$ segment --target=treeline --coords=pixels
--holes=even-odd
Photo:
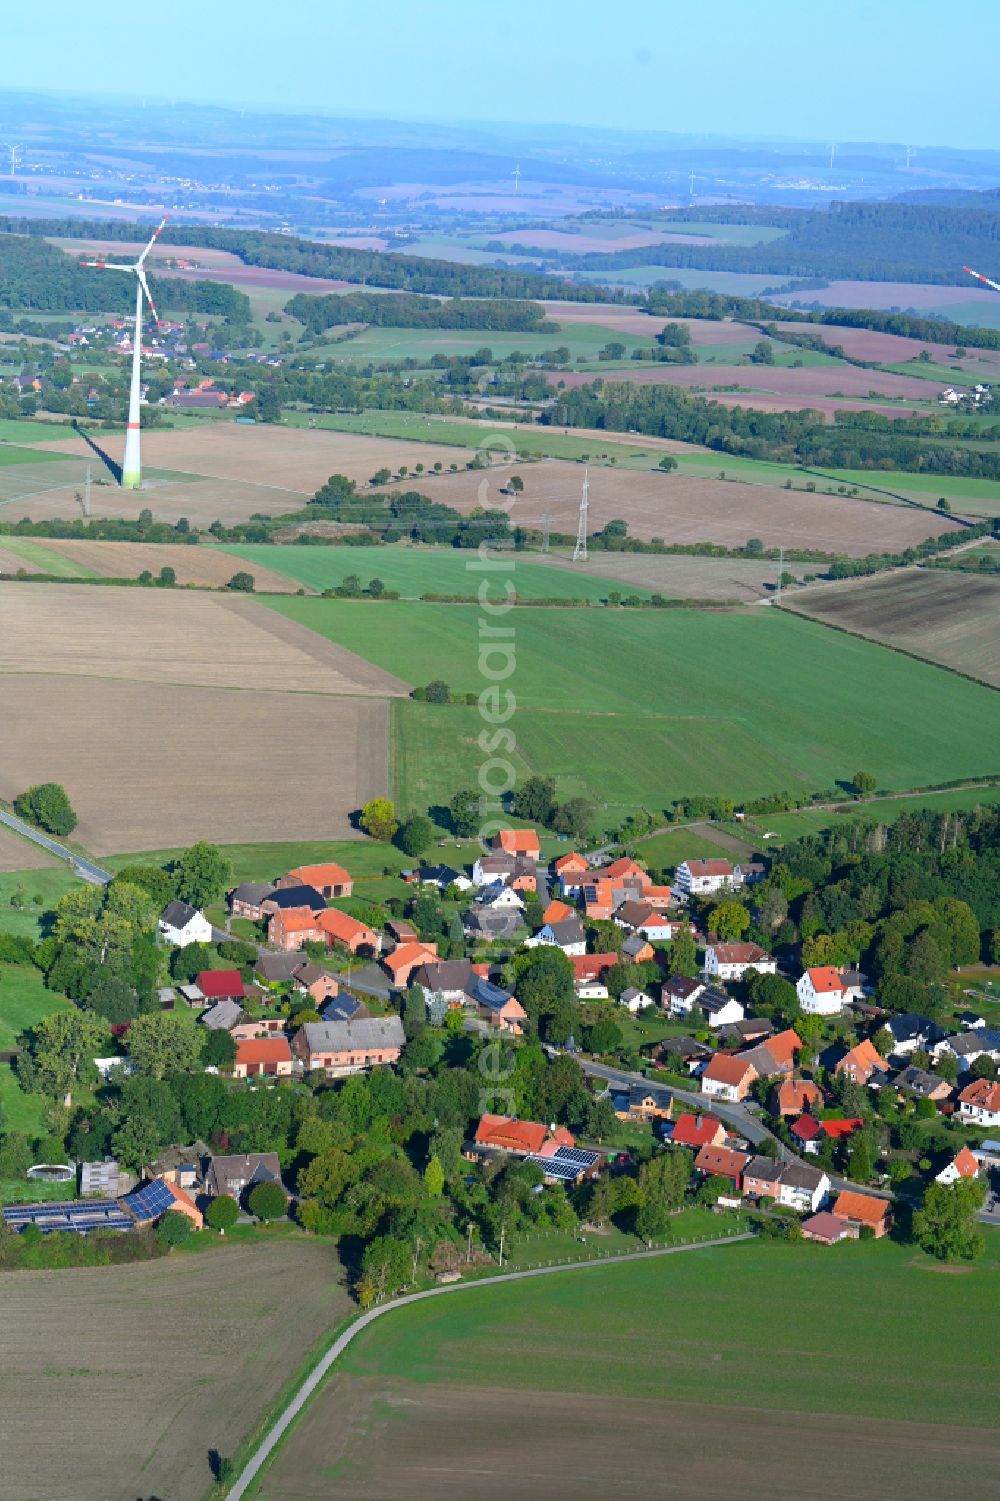
[[[612,432],[630,431],[700,444],[722,453],[824,469],[899,470],[1000,480],[1000,454],[937,443],[929,445],[920,437],[897,428],[891,420],[883,428],[866,418],[856,422],[853,412],[838,413],[834,424],[825,423],[820,412],[807,408],[799,411],[765,412],[752,407],[729,406],[670,387],[598,380],[589,385],[561,392],[556,405],[540,414],[540,422],[552,426],[594,428]]]
[[[447,301],[406,293],[391,297],[377,294],[356,293],[315,296],[299,293],[284,308],[316,335],[335,325],[362,323],[383,327],[465,329],[545,333],[557,331],[557,326],[546,322],[544,309],[535,302],[500,298],[452,298]]]
[[[698,212],[698,217],[723,222],[783,228],[786,234],[770,243],[751,246],[697,246],[673,244],[623,251],[561,257],[563,270],[616,271],[637,266],[665,266],[806,278],[888,281],[918,281],[961,286],[969,281],[961,267],[984,257],[995,260],[1000,244],[1000,216],[978,209],[895,203],[834,203],[824,210],[778,209],[767,207]]]
[[[729,317],[752,323],[806,322],[827,326],[867,329],[940,344],[970,346],[980,348],[1000,348],[1000,329],[960,324],[939,318],[874,309],[827,308],[810,310],[780,306],[761,299],[718,294],[705,291],[673,291],[653,290],[648,295],[643,310],[655,315],[720,320]]]
[[[315,519],[317,515],[333,521],[366,525],[379,534],[386,543],[405,539],[474,549],[483,541],[513,544],[516,536],[505,511],[481,509],[465,518],[446,505],[431,500],[415,491],[383,493],[359,492],[355,482],[339,474],[333,474],[309,502],[308,520]]]
[[[247,264],[290,271],[306,276],[341,279],[349,282],[444,296],[503,297],[518,299],[547,298],[584,302],[630,299],[597,286],[581,286],[542,274],[501,267],[469,266],[443,260],[386,253],[317,243],[295,237],[254,230],[223,229],[169,223],[160,242],[227,250]],[[0,215],[0,230],[28,237],[95,238],[122,241],[134,241],[142,230],[134,223],[56,219],[30,219]]]
[[[0,307],[56,312],[79,309],[128,314],[134,310],[135,290],[132,280],[124,275],[104,275],[95,269],[81,267],[72,256],[36,237],[0,232]],[[208,281],[186,281],[175,278],[152,278],[154,296],[161,309],[217,315],[233,322],[245,323],[251,319],[250,301],[245,294],[226,284]],[[128,225],[129,237],[134,238],[137,226]]]

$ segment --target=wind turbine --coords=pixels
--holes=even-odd
[[[515,167],[515,171],[511,174],[514,179],[514,188],[515,194],[519,192],[519,184],[521,175],[521,169],[519,163]]]
[[[136,262],[132,264],[110,263],[103,259],[80,262],[83,266],[134,273],[136,277],[136,304],[128,419],[121,478],[122,488],[139,489],[141,485],[140,441],[141,357],[143,300],[144,294],[158,328],[160,323],[145,276],[144,263],[169,218],[169,214],[162,220]]]
[[[23,149],[22,143],[3,143],[3,150],[9,154],[10,166],[10,176],[13,177],[16,173],[18,163],[18,159]]]
[[[976,279],[985,285],[996,291],[1000,292],[1000,283],[980,274],[968,266],[963,266],[963,270]]]

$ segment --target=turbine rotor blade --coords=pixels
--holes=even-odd
[[[107,270],[118,271],[127,271],[129,272],[137,270],[136,265],[132,264],[113,263],[97,260],[95,261],[85,261],[78,263],[81,267],[88,267]]]
[[[166,225],[170,216],[169,211],[164,217],[154,232],[145,248],[138,259],[137,266],[142,267],[151,249]]]
[[[1000,292],[1000,284],[979,273],[967,266],[963,266],[963,270],[976,279],[992,289]]]
[[[160,327],[160,321],[155,304],[151,296],[143,267],[140,265],[136,267],[136,273],[144,294],[149,305],[158,328]]]

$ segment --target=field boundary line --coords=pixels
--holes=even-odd
[[[338,1359],[360,1333],[378,1319],[400,1308],[432,1298],[468,1292],[495,1285],[598,1266],[604,1267],[669,1255],[725,1246],[754,1239],[754,1232],[745,1231],[690,1245],[678,1245],[595,1258],[553,1266],[535,1267],[469,1282],[431,1288],[396,1299],[362,1313],[334,1342],[285,1408],[252,1455],[234,1484],[226,1493],[226,1501],[240,1501],[255,1483],[266,1464]]]

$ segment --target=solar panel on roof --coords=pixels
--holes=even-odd
[[[166,1213],[174,1207],[175,1201],[174,1195],[164,1180],[158,1179],[126,1196],[123,1202],[129,1213],[139,1222],[154,1219]]]

